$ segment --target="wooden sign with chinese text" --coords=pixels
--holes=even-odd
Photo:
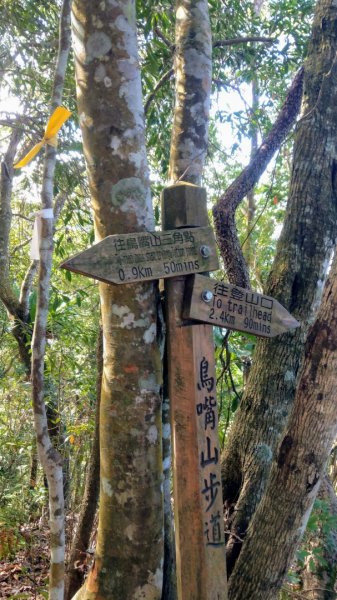
[[[122,284],[170,277],[218,269],[218,261],[216,251],[216,246],[212,228],[208,227],[193,228],[160,232],[146,232],[116,235],[112,235],[105,238],[100,242],[64,262],[61,267],[108,283]]]
[[[208,581],[212,581],[207,592],[206,598],[212,600],[219,600],[227,598],[226,584],[221,590],[221,582],[226,582],[224,529],[221,472],[219,443],[218,434],[218,411],[216,395],[216,381],[214,355],[208,356],[203,354],[203,341],[200,337],[200,343],[195,349],[196,353],[195,362],[198,367],[196,393],[195,417],[197,421],[197,427],[200,493],[203,523],[204,567],[207,573]],[[199,333],[203,333],[201,329]]]
[[[178,600],[227,600],[227,590],[220,461],[220,453],[218,435],[218,413],[216,397],[215,360],[212,327],[203,323],[187,326],[182,320],[183,299],[186,277],[179,273],[178,277],[165,280],[167,340],[168,388],[171,412],[173,455],[173,478],[177,587]],[[207,223],[206,191],[195,185],[180,183],[165,189],[162,196],[162,210],[164,226],[171,230],[173,226],[203,228]]]
[[[213,325],[244,332],[263,337],[273,337],[300,326],[299,322],[276,300],[271,297],[224,282],[200,275],[196,275],[191,277],[187,284],[185,292],[183,315],[186,318],[209,323]]]

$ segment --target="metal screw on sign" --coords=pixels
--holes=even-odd
[[[208,258],[210,255],[210,250],[209,246],[203,245],[200,248],[200,253],[203,258]]]
[[[210,303],[212,301],[213,297],[213,293],[209,290],[204,290],[201,295],[202,300],[207,303]]]

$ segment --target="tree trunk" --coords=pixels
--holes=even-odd
[[[157,600],[161,597],[163,560],[163,534],[161,440],[161,363],[156,337],[156,285],[151,283],[116,286],[100,284],[104,348],[104,362],[100,417],[101,468],[99,525],[94,567],[76,598],[108,600],[139,598]],[[73,26],[78,102],[97,236],[98,241],[110,234],[129,233],[154,229],[144,138],[144,118],[137,47],[135,7],[131,0],[92,4],[86,0],[75,0],[73,4]]]
[[[170,394],[171,419],[174,428],[172,437],[175,498],[175,520],[177,584],[172,586],[172,572],[165,573],[163,600],[173,598],[206,598],[205,589],[208,585],[209,598],[213,593],[211,577],[208,573],[209,553],[203,553],[203,541],[199,520],[198,499],[188,473],[190,465],[196,466],[197,454],[192,458],[192,449],[197,449],[197,435],[193,424],[194,414],[189,411],[194,374],[198,372],[196,350],[202,338],[204,352],[212,356],[214,351],[211,327],[204,326],[181,327],[181,316],[185,277],[178,277],[165,282],[165,301],[167,309],[168,346],[167,350],[168,368],[164,373],[171,378],[164,387]],[[171,139],[169,177],[170,183],[182,181],[200,185],[208,144],[208,123],[211,83],[211,32],[207,1],[177,0],[176,5],[175,50],[174,68],[176,96]],[[173,554],[172,546],[174,537],[170,529],[172,525],[166,518],[166,565]],[[195,574],[195,560],[202,555],[204,559],[203,568]],[[182,461],[185,465],[186,477],[176,477]],[[182,454],[188,463],[184,463],[179,455],[184,446],[184,439],[188,440],[189,447],[185,447]],[[178,209],[179,193],[172,192]],[[216,587],[218,573],[214,573],[214,583]],[[200,188],[194,191],[200,198]],[[188,512],[188,518],[184,519],[184,511]],[[195,547],[198,542],[201,548]],[[191,547],[190,553],[187,541]]]
[[[38,465],[37,444],[35,434],[32,440],[31,457],[30,473],[29,482],[29,488],[32,490],[36,488],[37,481]]]
[[[228,546],[228,567],[232,570],[241,545],[238,539],[244,536],[250,520],[261,498],[270,468],[274,450],[292,405],[295,391],[297,374],[302,361],[307,330],[320,302],[322,289],[332,251],[335,245],[337,216],[336,171],[337,152],[335,143],[337,115],[336,107],[337,87],[335,58],[337,46],[337,8],[333,0],[320,0],[317,6],[311,42],[305,67],[303,118],[298,123],[295,140],[292,178],[284,226],[277,248],[277,252],[265,293],[276,298],[303,324],[301,328],[270,340],[258,341],[254,357],[254,362],[244,396],[236,415],[222,459],[224,500],[228,506],[236,502],[233,530]]]
[[[27,270],[21,286],[19,299],[15,294],[12,284],[9,271],[9,258],[10,254],[9,243],[9,235],[12,223],[11,202],[12,187],[14,171],[13,166],[15,154],[23,133],[20,129],[14,129],[11,135],[9,144],[1,165],[0,192],[0,298],[13,321],[12,333],[18,345],[19,356],[24,369],[26,378],[29,382],[31,375],[31,354],[30,350],[32,338],[32,325],[29,310],[29,299],[38,267],[39,261],[33,260]],[[57,411],[52,402],[46,408],[49,434],[53,439],[54,445],[59,448],[62,444],[59,437],[62,424]],[[35,488],[37,475],[38,461],[35,434],[33,443],[32,441],[31,471],[29,483],[31,489]],[[64,202],[59,196],[59,210],[56,215],[57,218]]]
[[[0,297],[7,310],[12,316],[21,317],[19,313],[20,305],[19,301],[12,287],[9,276],[9,238],[12,214],[11,209],[11,196],[12,192],[14,171],[13,167],[14,157],[19,143],[22,136],[22,131],[18,129],[12,132],[7,150],[1,162],[0,187]]]
[[[97,373],[96,380],[96,400],[94,437],[86,477],[84,494],[75,535],[71,545],[68,563],[66,582],[65,600],[70,600],[72,597],[82,585],[84,576],[83,571],[77,567],[84,561],[88,547],[98,503],[100,476],[99,426],[100,401],[103,369],[103,339],[101,328],[98,335],[96,354]]]
[[[277,449],[264,495],[249,526],[246,539],[229,582],[229,600],[276,600],[298,544],[303,534],[324,473],[326,463],[337,432],[337,414],[335,398],[337,363],[337,253],[325,288],[321,307],[316,320],[310,330],[305,346],[305,358],[300,375],[293,409],[288,424]],[[337,63],[335,68],[337,77]]]
[[[49,501],[50,549],[51,554],[49,584],[49,600],[64,600],[64,562],[65,546],[64,523],[64,506],[62,458],[59,452],[53,447],[48,430],[48,426],[45,401],[44,363],[45,357],[47,324],[49,300],[49,290],[52,264],[53,242],[53,218],[45,218],[42,214],[41,224],[40,257],[38,279],[38,287],[36,313],[32,343],[32,398],[35,429],[37,440],[38,455],[48,482]],[[53,112],[60,103],[70,47],[70,0],[64,0],[61,13],[60,24],[59,50],[54,79],[51,106]],[[56,162],[56,149],[48,144],[46,148],[44,164],[41,194],[42,206],[44,210],[53,211],[53,187]]]
[[[174,66],[176,82],[176,100],[171,141],[169,178],[171,184],[181,180],[200,185],[208,144],[208,122],[210,103],[212,64],[211,58],[212,54],[211,33],[207,2],[203,0],[199,2],[195,0],[177,0],[176,5],[176,41],[175,62]]]

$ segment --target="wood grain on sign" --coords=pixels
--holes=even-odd
[[[195,330],[194,335],[195,353],[194,362],[198,370],[196,383],[195,414],[197,425],[199,468],[199,480],[203,518],[203,545],[205,553],[204,564],[209,590],[205,597],[210,600],[221,600],[227,598],[226,583],[226,567],[222,493],[220,455],[218,432],[218,413],[216,391],[216,380],[213,339],[209,340],[210,333],[209,326],[205,325]],[[208,342],[206,349],[204,343],[205,335]]]
[[[174,277],[180,274],[188,274],[218,269],[218,262],[215,241],[212,228],[208,227],[202,227],[159,232],[148,232],[114,235],[108,236],[100,242],[62,263],[61,267],[108,283],[121,284],[164,278]]]
[[[184,327],[182,320],[183,299],[186,278],[180,274],[177,278],[165,280],[167,335],[168,384],[171,412],[173,459],[174,506],[176,547],[176,563],[178,600],[227,600],[227,590],[225,552],[223,533],[223,513],[221,488],[220,455],[218,439],[218,417],[215,386],[215,360],[212,328],[208,325],[200,324]],[[196,186],[179,184],[163,190],[163,215],[165,226],[198,226],[207,224],[206,197],[205,190]]]
[[[218,413],[216,402],[214,363],[214,347],[212,329],[209,325],[181,326],[180,321],[184,288],[184,278],[165,281],[165,287],[167,296],[168,368],[172,431],[174,504],[178,600],[227,600],[225,548],[223,542],[223,514],[221,484],[220,457],[218,438]]]
[[[274,298],[201,275],[193,275],[188,279],[185,290],[183,316],[186,318],[209,323],[213,325],[252,334],[261,337],[273,337],[300,326],[299,322]]]

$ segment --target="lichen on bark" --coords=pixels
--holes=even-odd
[[[337,157],[337,149],[332,140],[336,135],[336,106],[337,86],[335,56],[337,48],[336,24],[337,20],[337,6],[333,0],[320,0],[317,4],[311,40],[304,68],[304,114],[298,123],[295,135],[293,166],[287,209],[282,233],[279,240],[275,260],[264,292],[279,300],[302,324],[302,328],[268,341],[262,340],[257,342],[253,365],[245,393],[237,413],[222,460],[224,500],[229,507],[235,502],[233,534],[229,541],[228,552],[230,570],[234,567],[241,545],[236,538],[244,536],[251,518],[260,502],[271,466],[271,461],[260,461],[256,449],[258,444],[266,444],[274,452],[277,442],[285,424],[294,399],[297,375],[302,362],[307,331],[315,316],[318,308],[330,258],[335,244],[337,232],[337,198],[333,175]],[[323,19],[327,27],[320,27]]]
[[[207,3],[194,0],[178,0],[176,4],[176,45],[175,56],[176,98],[171,143],[169,177],[170,182],[174,183],[180,179],[199,185],[208,145],[208,118],[209,114],[212,64],[212,49],[210,24]]]
[[[324,474],[325,467],[337,430],[337,414],[335,404],[335,395],[337,360],[337,257],[336,255],[324,292],[322,303],[316,320],[309,333],[305,346],[305,357],[300,374],[293,408],[291,412],[288,424],[277,449],[264,495],[251,521],[246,540],[235,566],[229,585],[229,600],[240,600],[244,597],[253,600],[272,600],[276,599],[291,563],[296,548],[304,532],[310,512]]]
[[[101,478],[99,521],[95,565],[85,584],[75,597],[108,599],[145,597],[150,600],[157,600],[161,597],[163,558],[163,538],[160,387],[161,383],[161,366],[156,337],[156,314],[157,292],[154,282],[119,286],[100,284],[104,360],[100,416]],[[137,47],[135,7],[131,0],[90,4],[84,0],[75,0],[73,4],[73,31],[76,67],[78,105],[95,223],[96,240],[111,234],[136,232],[154,228],[144,136],[144,118]]]

